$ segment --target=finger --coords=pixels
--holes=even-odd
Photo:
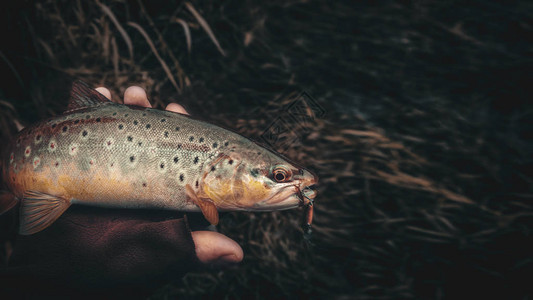
[[[109,90],[107,88],[103,87],[99,87],[94,90],[98,91],[98,92],[103,95],[110,100],[111,100],[111,94]]]
[[[144,89],[138,86],[131,86],[126,89],[126,90],[124,94],[124,104],[133,105],[144,107],[151,107],[151,105],[148,100],[147,97],[146,93]]]
[[[237,263],[243,260],[243,250],[235,241],[217,232],[205,231],[193,231],[192,235],[196,248],[196,254],[199,260],[204,263]]]
[[[185,109],[184,107],[176,103],[171,103],[167,105],[166,110],[183,114],[185,114],[189,115],[189,114]]]

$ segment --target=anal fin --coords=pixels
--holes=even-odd
[[[22,235],[30,235],[45,229],[61,216],[68,208],[71,204],[70,200],[60,197],[34,191],[26,191],[24,194],[20,210],[20,224],[19,233]]]
[[[211,199],[207,198],[199,198],[195,192],[189,184],[185,185],[186,193],[201,210],[205,218],[209,222],[213,225],[217,225],[219,221],[219,216],[218,211],[214,203]]]

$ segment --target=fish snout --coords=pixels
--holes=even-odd
[[[303,169],[299,169],[299,174],[294,175],[292,179],[299,181],[300,183],[299,185],[302,189],[306,187],[314,185],[318,183],[318,176],[314,173],[308,170],[301,168]]]

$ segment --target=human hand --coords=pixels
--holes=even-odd
[[[236,263],[242,261],[243,257],[243,250],[235,241],[219,233],[210,231],[195,231],[191,233],[194,241],[196,253],[199,260],[204,263],[209,263],[213,262],[222,263]],[[151,107],[144,89],[138,86],[129,86],[124,93],[124,104],[145,107]],[[188,112],[180,105],[176,103],[170,103],[165,110],[188,115]],[[111,99],[111,93],[106,87],[100,87],[95,89],[108,98]]]

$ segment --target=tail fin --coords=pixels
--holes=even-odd
[[[3,192],[0,192],[0,215],[1,215],[8,211],[14,207],[15,207],[18,202],[18,200],[13,194],[6,192],[1,191]]]

